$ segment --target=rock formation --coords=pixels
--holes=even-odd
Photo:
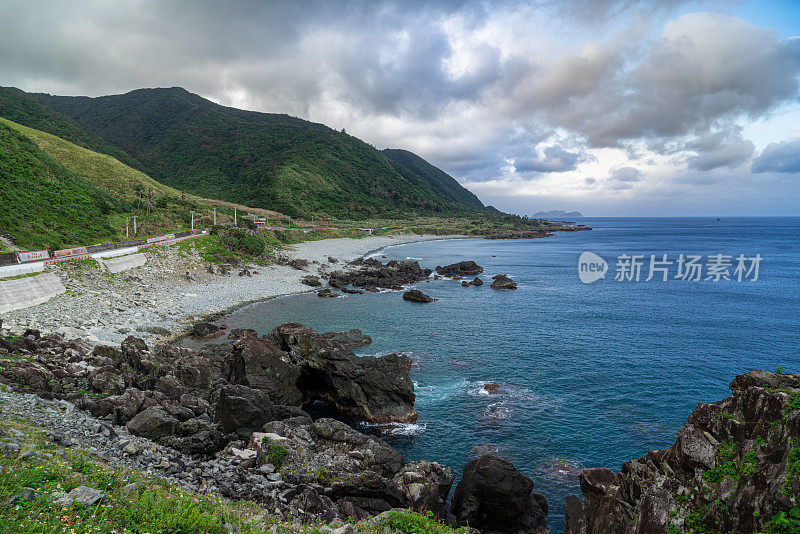
[[[566,534],[585,534],[711,532],[752,533],[768,529],[773,519],[784,524],[783,530],[767,530],[773,532],[796,532],[800,531],[800,426],[800,374],[773,373],[757,370],[737,377],[730,385],[732,396],[711,404],[700,403],[679,432],[676,443],[668,449],[650,451],[639,459],[626,462],[620,472],[597,468],[583,470],[579,477],[583,501],[573,497],[566,502]]]
[[[473,261],[463,261],[445,266],[437,266],[435,270],[437,273],[443,276],[454,277],[459,277],[476,275],[484,272],[484,269]]]
[[[526,534],[548,534],[548,509],[545,497],[533,489],[533,481],[518,472],[512,463],[487,452],[465,466],[462,478],[455,490],[451,511],[458,524],[475,528],[484,532]]]

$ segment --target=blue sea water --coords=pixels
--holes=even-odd
[[[448,240],[393,246],[378,254],[382,260],[414,258],[429,268],[471,258],[485,268],[484,280],[503,272],[520,284],[516,291],[495,291],[488,287],[462,287],[459,281],[433,280],[415,285],[438,300],[430,304],[406,303],[397,292],[320,299],[311,294],[276,299],[243,308],[225,319],[229,327],[251,327],[264,334],[282,322],[298,321],[321,332],[360,328],[374,338],[373,344],[355,352],[364,355],[407,350],[415,362],[410,374],[416,385],[419,425],[404,427],[385,438],[409,459],[430,459],[449,465],[459,475],[473,448],[490,448],[513,462],[549,500],[551,530],[562,533],[565,496],[579,493],[576,474],[580,468],[602,466],[618,470],[624,461],[674,443],[676,433],[698,402],[713,402],[729,395],[728,383],[737,375],[756,368],[800,371],[800,218],[586,219],[580,221],[595,229],[589,232],[563,233],[547,239],[498,241],[478,239]],[[651,253],[675,261],[680,253],[703,255],[723,254],[735,257],[762,255],[758,281],[645,280]],[[592,284],[581,284],[577,272],[578,256],[585,251],[592,251],[609,262],[610,275]],[[620,254],[645,255],[641,281],[614,281],[615,262]],[[489,395],[481,387],[493,381],[501,385],[501,393]]]

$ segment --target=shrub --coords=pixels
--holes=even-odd
[[[240,253],[255,256],[259,255],[264,251],[265,243],[263,239],[259,237],[237,229],[228,229],[222,235],[222,242],[229,250]]]

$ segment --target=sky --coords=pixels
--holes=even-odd
[[[182,87],[221,104],[258,111],[286,113],[346,131],[378,147],[408,148],[452,175],[489,205],[521,215],[554,209],[581,211],[585,216],[679,216],[800,215],[800,0],[766,1],[599,0],[461,1],[208,1],[136,0],[125,2],[4,0],[0,28],[0,85],[53,94],[100,96],[146,87]]]

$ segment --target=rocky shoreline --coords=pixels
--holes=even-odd
[[[59,333],[42,336],[33,329],[16,336],[4,329],[0,338],[0,381],[16,391],[0,395],[4,416],[20,416],[47,429],[49,439],[64,447],[77,446],[95,453],[101,460],[161,472],[189,491],[211,491],[229,499],[254,501],[281,518],[302,522],[312,516],[323,521],[363,520],[396,507],[428,512],[448,523],[494,530],[497,525],[484,512],[496,506],[515,507],[538,532],[547,532],[547,511],[545,498],[532,491],[533,483],[504,460],[468,465],[449,511],[446,503],[455,476],[451,468],[426,460],[409,462],[379,437],[362,434],[341,421],[327,418],[313,419],[304,409],[323,402],[341,415],[376,423],[415,420],[413,385],[407,373],[410,363],[398,355],[359,358],[340,342],[296,323],[285,323],[261,339],[246,330],[236,342],[206,346],[199,351],[162,344],[149,348],[144,341],[130,336],[118,347],[65,339]],[[19,452],[12,441],[0,441],[0,451],[11,456]],[[510,485],[496,483],[498,477],[515,481]],[[508,495],[518,495],[511,505],[507,501]]]
[[[399,355],[359,358],[342,342],[363,336],[321,335],[302,325],[287,322],[262,338],[244,329],[235,341],[194,350],[161,343],[150,348],[143,340],[128,336],[119,347],[66,339],[59,334],[42,335],[32,328],[18,335],[0,328],[0,381],[15,392],[0,391],[3,417],[20,417],[46,429],[49,440],[61,447],[80,447],[106,462],[162,474],[190,492],[211,492],[229,499],[253,501],[277,517],[292,521],[361,521],[397,508],[428,512],[443,521],[488,532],[547,533],[548,501],[533,489],[534,483],[501,458],[485,452],[467,464],[448,509],[447,503],[455,473],[449,467],[427,460],[409,461],[377,436],[362,434],[338,419],[314,418],[307,411],[322,403],[343,417],[378,423],[415,420],[414,389],[407,373],[411,362]],[[753,371],[731,382],[732,396],[712,404],[698,404],[673,446],[625,463],[619,474],[604,468],[585,469],[578,474],[583,498],[568,497],[564,520],[567,534],[711,532],[795,532],[772,529],[776,525],[800,526],[800,375]],[[0,453],[13,456],[20,452],[12,437],[0,436]]]

